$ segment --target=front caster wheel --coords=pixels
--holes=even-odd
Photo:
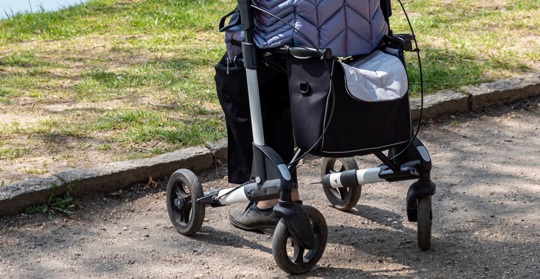
[[[186,169],[181,169],[174,172],[169,179],[166,192],[167,208],[170,219],[173,225],[178,232],[184,235],[189,236],[193,235],[201,228],[204,218],[205,212],[205,208],[204,204],[198,203],[196,199],[203,197],[204,193],[200,184],[199,180],[194,173]]]
[[[272,244],[273,254],[275,260],[278,266],[284,271],[290,274],[301,274],[306,272],[313,268],[323,255],[326,246],[328,234],[326,222],[323,215],[316,209],[310,206],[304,205],[303,207],[307,214],[315,236],[316,244],[314,248],[310,250],[300,247],[298,243],[290,236],[285,222],[283,219],[279,222],[274,232]]]
[[[341,211],[348,211],[356,205],[361,195],[361,185],[351,187],[342,187],[338,188],[328,187],[323,187],[324,192],[331,205]],[[350,157],[351,158],[323,158],[322,167],[322,178],[327,174],[341,172],[346,170],[359,169],[354,158]]]
[[[417,206],[417,217],[418,215],[417,223],[418,245],[421,250],[429,250],[431,246],[431,241],[432,219],[432,196],[424,196],[419,198],[418,197]]]

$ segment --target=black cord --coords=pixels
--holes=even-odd
[[[415,45],[415,49],[413,50],[417,55],[417,59],[419,67],[420,89],[421,98],[420,99],[420,112],[418,124],[417,128],[414,134],[409,141],[409,143],[398,153],[393,155],[389,160],[393,160],[399,156],[408,149],[413,142],[417,137],[419,133],[422,121],[423,115],[424,97],[423,74],[421,60],[420,52],[414,31],[409,17],[403,4],[401,0],[397,0],[401,7],[410,29],[413,41]]]

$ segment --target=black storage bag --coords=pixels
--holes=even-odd
[[[217,95],[225,115],[228,141],[228,180],[232,183],[244,183],[250,179],[253,152],[252,147],[253,140],[250,117],[250,111],[245,68],[236,66],[232,64],[227,65],[226,54],[221,61],[215,66],[215,79]],[[258,64],[258,78],[265,138],[265,144],[271,147],[287,162],[292,159],[294,150],[294,143],[290,110],[287,75],[283,72],[269,66],[263,61]],[[285,61],[272,61],[284,67]]]
[[[327,157],[342,157],[368,154],[403,144],[410,140],[412,136],[412,128],[408,93],[399,99],[374,102],[367,102],[351,97],[345,88],[343,69],[336,60],[306,59],[297,59],[290,56],[287,61],[291,107],[294,134],[297,146],[306,151],[311,149],[310,154]]]

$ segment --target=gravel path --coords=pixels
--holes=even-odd
[[[540,278],[540,171],[540,98],[535,98],[511,105],[499,106],[477,115],[456,115],[428,123],[419,135],[431,153],[434,164],[432,176],[438,190],[433,199],[434,218],[431,251],[418,251],[416,240],[416,224],[407,221],[405,210],[405,194],[411,181],[365,185],[358,205],[348,214],[329,207],[320,185],[311,183],[320,179],[320,158],[307,158],[299,168],[302,199],[305,204],[313,205],[323,213],[328,224],[329,238],[325,253],[315,268],[300,278]],[[276,266],[272,256],[270,236],[242,231],[231,226],[225,218],[232,207],[208,208],[203,228],[196,236],[189,238],[178,234],[169,222],[165,204],[164,183],[158,183],[156,188],[148,189],[143,185],[135,185],[120,192],[77,199],[77,215],[70,217],[56,215],[51,221],[42,215],[19,215],[0,218],[0,278],[284,278],[288,276]],[[218,167],[201,175],[205,188],[227,187],[224,167]],[[379,163],[370,156],[356,158],[360,166],[373,167]]]

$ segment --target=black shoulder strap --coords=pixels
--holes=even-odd
[[[238,7],[235,8],[235,9],[224,16],[221,19],[219,23],[219,32],[223,32],[227,31],[233,27],[237,26],[241,24],[241,16],[240,18]],[[225,27],[225,22],[227,18],[231,17],[229,18],[231,18],[228,24]]]
[[[389,18],[392,14],[391,5],[390,0],[380,0],[380,6],[383,13],[385,19],[390,30],[390,23]]]

